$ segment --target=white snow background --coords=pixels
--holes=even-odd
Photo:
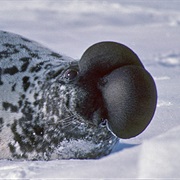
[[[0,29],[16,33],[38,42],[58,52],[65,54],[74,58],[79,59],[84,51],[92,44],[101,41],[107,40],[120,42],[132,48],[138,55],[149,72],[151,73],[155,80],[158,92],[158,101],[156,113],[151,123],[145,131],[140,135],[134,138],[126,140],[121,140],[110,155],[98,160],[58,160],[46,162],[47,161],[14,161],[0,160],[0,178],[28,178],[32,179],[37,178],[41,179],[52,178],[67,178],[88,179],[95,178],[99,179],[114,178],[172,178],[180,178],[180,0],[108,0],[104,1],[92,0],[25,0],[0,0]]]

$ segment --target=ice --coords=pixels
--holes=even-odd
[[[180,147],[179,149],[180,143],[180,126],[177,127],[171,130],[166,133],[148,141],[145,141],[142,146],[140,154],[141,154],[139,159],[139,177],[142,178],[150,178],[154,177],[159,178],[176,178],[180,177],[180,171],[178,171],[180,168]]]
[[[180,100],[180,1],[176,0],[150,1],[119,0],[93,1],[88,0],[84,1],[78,0],[65,1],[45,0],[28,1],[14,0],[0,1],[1,6],[0,13],[0,29],[16,33],[39,42],[48,47],[58,52],[61,52],[76,59],[80,58],[85,49],[94,43],[107,40],[115,41],[123,43],[131,48],[137,53],[144,64],[146,69],[151,73],[155,80],[158,92],[158,101],[156,113],[151,123],[145,131],[140,135],[134,138],[126,140],[121,140],[110,155],[98,160],[58,160],[46,162],[44,161],[16,161],[0,160],[0,178],[37,178],[41,179],[50,178],[96,178],[100,179],[113,178],[180,178]]]

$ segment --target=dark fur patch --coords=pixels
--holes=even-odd
[[[23,38],[21,37],[22,40],[26,42],[30,42],[31,44],[31,41],[25,38]]]
[[[1,132],[4,122],[3,118],[0,118],[0,132]]]
[[[4,85],[3,84],[1,77],[2,73],[2,69],[0,67],[0,85]]]
[[[62,56],[60,54],[53,52],[52,51],[51,56],[58,58],[62,58]]]
[[[16,66],[12,66],[12,67],[4,69],[4,72],[2,73],[7,74],[13,75],[19,72],[18,68]]]
[[[13,91],[15,91],[16,86],[16,82],[15,85],[14,83],[11,89]]]
[[[19,142],[21,144],[23,142],[24,136],[22,136],[22,135],[18,133],[17,128],[17,124],[18,126],[17,120],[14,120],[14,122],[11,127],[11,129],[14,135],[14,140],[15,142]],[[9,143],[9,148],[11,152],[13,157],[18,159],[21,158],[26,158],[28,157],[24,154],[20,154],[22,155],[17,154],[16,149],[16,147],[11,143]]]
[[[4,110],[8,111],[9,110],[12,112],[18,112],[18,107],[10,103],[6,102],[2,102],[2,107],[3,105]]]
[[[28,91],[26,90],[28,89],[30,85],[30,81],[28,80],[31,79],[27,76],[25,76],[24,78],[23,76],[22,82],[23,80],[23,85],[24,91]]]
[[[50,69],[52,66],[52,64],[46,64],[44,68],[45,69]]]
[[[44,64],[44,62],[43,62],[36,64],[36,66],[31,67],[30,71],[31,73],[35,72],[39,72],[42,68],[42,67]]]
[[[7,43],[6,43],[2,45],[6,47],[6,50],[0,52],[0,57],[1,59],[11,57],[13,53],[14,54],[19,53],[19,50],[15,47],[17,46]]]
[[[20,49],[23,49],[30,53],[31,53],[31,51],[26,45],[20,44],[19,43]]]
[[[40,59],[39,55],[36,53],[30,53],[30,55],[33,59],[34,58]]]
[[[29,63],[28,61],[24,63],[21,67],[21,72],[23,72],[27,70]]]
[[[32,59],[28,57],[24,57],[19,60],[23,62],[24,62],[22,66],[21,67],[21,72],[22,72],[26,71],[29,65],[29,61]]]
[[[18,59],[23,62],[28,62],[33,58],[28,57],[25,57]]]

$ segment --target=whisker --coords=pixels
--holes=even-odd
[[[71,110],[67,107],[66,103],[64,103],[64,107],[66,111],[67,112],[71,115],[74,116],[74,113],[71,111],[73,110]]]
[[[60,119],[56,122],[52,122],[47,124],[50,125],[58,125],[60,123],[65,123],[63,124],[70,122],[71,122],[71,118],[73,118],[72,114],[71,116],[70,116]]]
[[[76,125],[70,129],[69,128],[69,132],[71,132],[79,126],[77,125]]]

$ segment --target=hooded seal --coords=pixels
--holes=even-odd
[[[113,42],[101,42],[94,45],[86,50],[78,62],[70,58],[54,52],[46,48],[35,42],[18,35],[1,31],[0,34],[0,159],[18,159],[37,160],[70,159],[99,158],[110,153],[119,138],[130,138],[138,135],[147,127],[153,117],[156,105],[157,97],[155,84],[151,76],[145,69],[138,57],[131,49],[119,43]]]

